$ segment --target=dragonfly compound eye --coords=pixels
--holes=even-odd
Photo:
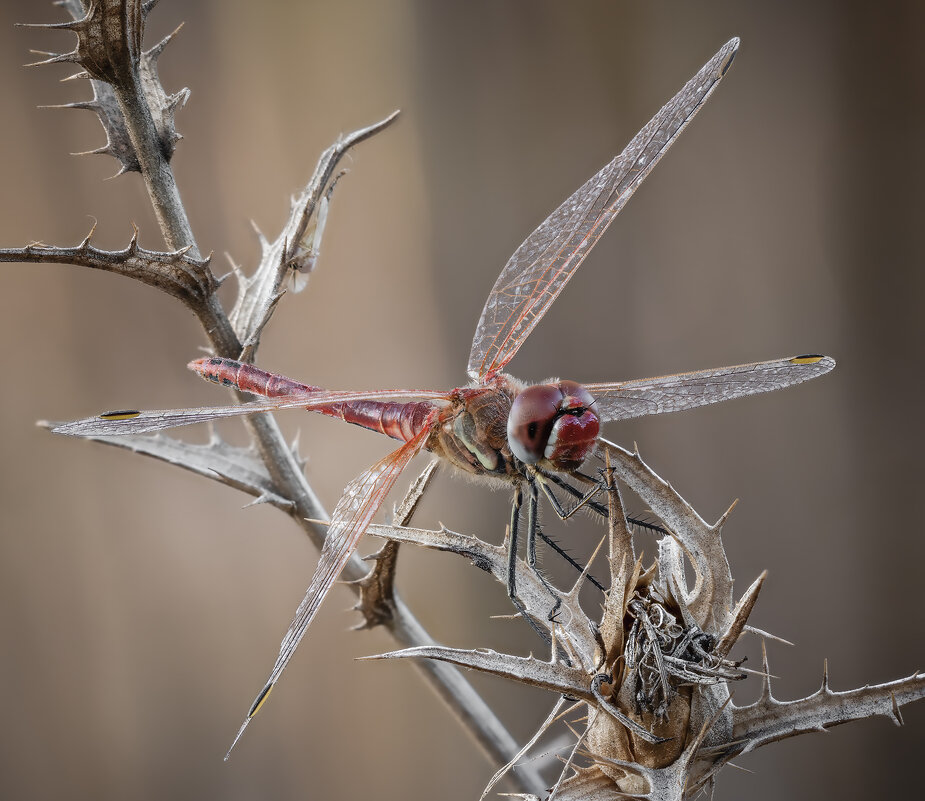
[[[561,381],[557,386],[562,396],[558,409],[558,413],[546,443],[544,456],[557,470],[566,471],[577,470],[594,448],[600,429],[600,420],[593,408],[594,399],[585,387],[573,381]]]
[[[544,458],[547,443],[551,433],[564,396],[561,390],[553,385],[536,385],[527,388],[514,399],[508,418],[507,427],[508,443],[512,453],[524,463],[533,464]]]

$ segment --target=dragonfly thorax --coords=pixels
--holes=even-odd
[[[526,465],[546,461],[557,471],[568,472],[577,469],[592,451],[599,432],[600,420],[591,407],[595,401],[587,389],[574,381],[559,381],[554,383],[542,384],[527,387],[514,398],[507,420],[507,438],[510,451]]]

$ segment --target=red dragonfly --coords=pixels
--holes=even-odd
[[[308,409],[386,434],[403,444],[348,484],[334,511],[316,571],[284,639],[268,681],[255,700],[233,743],[232,748],[281,676],[318,609],[403,469],[421,450],[429,450],[461,470],[516,489],[511,534],[511,565],[516,557],[517,512],[523,488],[528,488],[535,508],[537,483],[544,490],[548,479],[569,490],[563,475],[588,484],[578,470],[595,451],[601,423],[686,409],[789,386],[823,375],[835,366],[831,357],[810,355],[626,382],[583,384],[565,380],[530,386],[502,372],[621,208],[715,89],[735,55],[739,40],[733,38],[648,123],[623,152],[577,190],[515,251],[493,286],[477,326],[468,362],[469,385],[446,392],[414,391],[332,392],[257,369],[252,365],[222,358],[200,358],[189,365],[206,379],[266,397],[250,403],[226,407],[114,412],[58,426],[55,432],[87,436],[145,432],[232,416],[288,408]]]

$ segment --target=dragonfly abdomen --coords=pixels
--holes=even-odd
[[[335,415],[347,422],[369,429],[374,430],[401,441],[409,441],[425,427],[435,406],[428,402],[385,402],[368,400],[332,405],[330,414]]]
[[[211,358],[202,358],[191,362],[188,366],[207,380],[219,384],[236,388],[249,393],[269,397],[277,397],[301,393],[323,391],[318,387],[304,384],[274,373],[267,372],[247,363],[225,358],[215,357]]]
[[[370,400],[347,402],[338,402],[312,410],[386,435],[402,441],[408,441],[423,428],[435,405],[427,402],[387,402]],[[250,364],[226,358],[214,357],[197,359],[188,366],[208,381],[239,389],[252,394],[270,397],[282,397],[302,393],[323,392],[322,388],[298,382],[281,375],[262,370]]]

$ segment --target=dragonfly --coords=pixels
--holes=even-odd
[[[618,155],[572,194],[521,244],[504,267],[488,297],[476,329],[468,361],[468,384],[448,391],[390,390],[363,392],[336,392],[305,384],[230,358],[200,357],[189,365],[205,379],[264,397],[234,406],[146,411],[124,410],[59,425],[54,432],[82,436],[141,433],[235,416],[300,407],[380,432],[402,443],[396,449],[348,483],[332,515],[316,570],[283,641],[269,678],[251,706],[229,750],[229,754],[282,675],[322,603],[402,471],[417,454],[428,450],[464,473],[477,476],[496,486],[514,487],[509,564],[511,577],[516,563],[518,516],[524,492],[529,496],[528,519],[535,509],[537,490],[553,483],[582,496],[570,482],[589,483],[579,468],[601,447],[600,428],[604,423],[683,410],[794,385],[828,373],[836,363],[828,356],[813,354],[630,381],[582,384],[564,379],[529,385],[504,372],[506,367],[623,206],[714,91],[731,64],[739,43],[734,38],[718,51],[649,122]],[[514,596],[513,578],[509,578],[509,593]],[[528,562],[533,557],[528,536]]]

